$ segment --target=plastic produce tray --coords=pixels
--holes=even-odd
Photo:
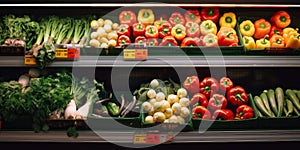
[[[258,117],[255,110],[257,108],[252,106],[254,106],[254,104],[253,99],[251,94],[248,94],[249,104],[254,110],[254,117],[249,119],[241,120],[233,120],[229,121],[225,120],[208,120],[196,119],[192,118],[193,126],[195,130],[199,130],[200,124],[203,124],[203,127],[210,125],[208,128],[205,129],[210,130],[237,130],[252,129],[256,129],[258,126]]]

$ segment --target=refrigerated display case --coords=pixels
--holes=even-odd
[[[179,49],[177,54],[176,49],[163,47],[148,48],[149,56],[147,60],[129,61],[125,60],[121,52],[116,50],[116,54],[95,56],[82,54],[80,58],[75,60],[57,60],[45,68],[47,71],[54,73],[59,70],[64,69],[75,72],[80,76],[88,74],[94,77],[97,81],[101,81],[105,82],[105,88],[111,91],[116,92],[111,82],[128,85],[130,90],[138,89],[140,84],[155,78],[164,80],[170,78],[179,83],[183,83],[183,77],[192,76],[195,72],[202,79],[207,76],[214,76],[218,78],[224,76],[228,76],[234,81],[236,85],[242,85],[248,93],[254,96],[259,95],[263,90],[272,88],[281,87],[285,89],[299,89],[300,80],[297,79],[300,72],[300,53],[296,50],[292,52],[284,52],[280,53],[275,50],[272,53],[255,51],[248,53],[243,47],[242,43],[238,43],[240,47],[228,47],[224,49],[219,49],[214,52],[210,49],[202,48],[199,53],[199,49],[183,50]],[[1,6],[0,16],[9,14],[22,15],[26,14],[36,18],[42,18],[51,15],[55,15],[67,17],[74,17],[91,15],[111,17],[117,20],[117,15],[122,8],[139,9],[144,7],[156,9],[160,10],[165,7],[185,9],[193,8],[198,9],[205,7],[215,7],[220,8],[221,12],[234,11],[238,17],[269,17],[275,12],[279,10],[287,10],[291,15],[293,20],[292,24],[298,27],[300,15],[298,12],[299,6],[299,2],[293,1],[269,1],[265,2],[253,0],[246,2],[238,2],[234,0],[221,1],[209,0],[199,2],[195,1],[184,1],[180,2],[164,1],[158,1],[166,4],[156,3],[141,3],[137,1],[129,1],[125,3],[121,1],[109,2],[111,1],[84,1],[78,0],[70,2],[50,1],[35,2],[18,0],[16,5],[9,1],[2,2]],[[177,132],[170,142],[172,144],[203,143],[235,143],[239,142],[243,143],[264,142],[293,142],[298,143],[300,140],[300,120],[298,116],[294,118],[255,118],[254,121],[236,122],[228,124],[217,123],[213,127],[202,133],[197,130]],[[135,141],[140,135],[144,139],[151,134],[161,136],[170,133],[166,132],[157,132],[156,130],[139,133],[134,130],[108,130],[92,131],[87,128],[78,130],[79,134],[78,138],[68,138],[64,129],[52,129],[45,133],[35,133],[29,128],[21,129],[27,124],[16,124],[22,127],[10,128],[3,128],[0,132],[0,142],[15,142],[66,143],[100,143],[104,145],[108,143],[135,144],[140,145],[139,141]],[[34,66],[24,65],[24,56],[0,56],[0,81],[16,80],[21,75]],[[123,90],[121,85],[119,90]],[[128,79],[123,82],[122,79]]]

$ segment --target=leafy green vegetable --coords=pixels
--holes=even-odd
[[[22,92],[22,86],[19,82],[15,81],[10,81],[8,82],[4,82],[0,84],[0,115],[7,121],[12,121],[19,117],[19,116],[23,116],[27,114],[27,106],[29,102],[26,98]]]
[[[35,41],[37,37],[37,33],[39,32],[40,28],[39,23],[35,21],[31,21],[31,19],[29,16],[25,15],[22,17],[17,17],[14,15],[10,14],[3,17],[4,26],[6,27],[3,29],[8,31],[7,37],[5,38],[19,38],[25,41],[26,43],[26,49],[31,49],[34,43],[33,41]]]

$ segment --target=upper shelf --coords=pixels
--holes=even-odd
[[[48,67],[300,67],[300,56],[149,56],[149,59],[145,61],[124,61],[122,56],[82,56],[81,58],[75,61],[56,61]],[[24,62],[24,58],[21,56],[0,56],[0,67],[25,67]]]

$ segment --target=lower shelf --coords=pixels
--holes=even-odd
[[[181,132],[176,135],[173,134],[173,138],[169,143],[204,143],[227,142],[269,142],[300,141],[300,130],[246,130],[242,131],[207,131],[203,133],[200,133],[196,131],[190,132]],[[0,131],[0,142],[47,142],[51,143],[72,142],[76,142],[107,143],[124,143],[133,144],[134,138],[137,133],[130,131],[126,132],[108,131],[95,132],[91,131],[79,131],[79,136],[76,138],[71,138],[67,136],[65,131],[50,131],[46,133],[35,133],[32,131]],[[164,133],[160,132],[155,134],[171,134],[169,133]]]

